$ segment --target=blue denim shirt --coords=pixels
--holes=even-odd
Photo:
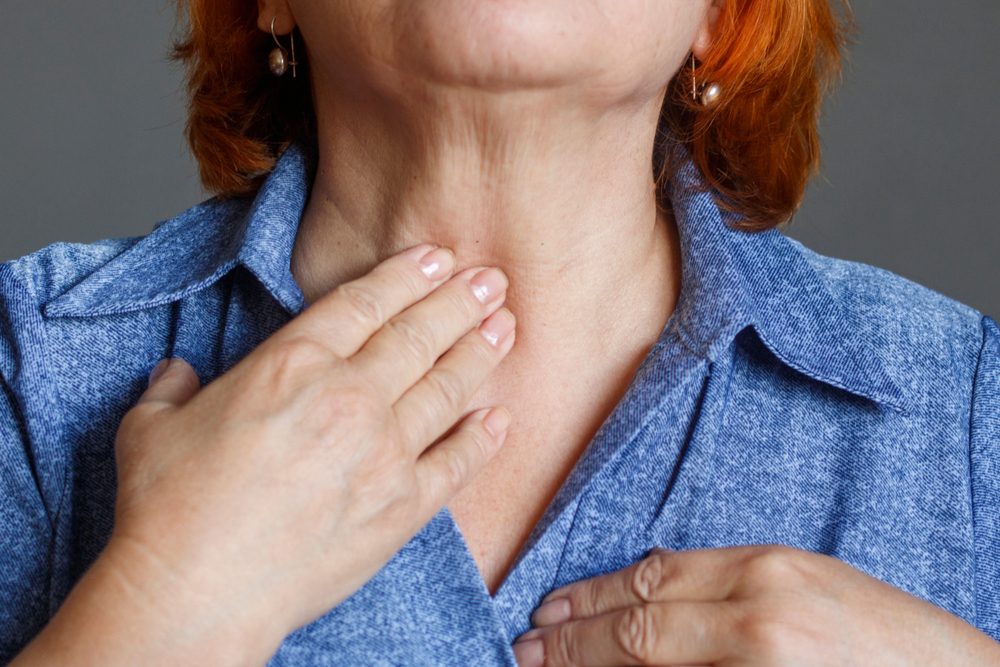
[[[443,509],[366,585],[326,615],[288,635],[271,665],[515,665],[509,642],[528,628],[531,609],[553,587],[628,566],[656,546],[683,549],[757,543],[782,543],[831,555],[962,617],[1000,640],[1000,330],[993,318],[880,268],[819,255],[774,229],[757,234],[732,229],[690,162],[673,179],[672,194],[682,247],[682,288],[676,310],[531,535],[496,595],[491,596],[449,511]],[[315,170],[315,148],[292,145],[254,198],[208,199],[140,236],[81,243],[54,243],[0,267],[0,661],[18,652],[43,626],[106,542],[112,525],[115,488],[113,439],[120,419],[144,389],[149,370],[163,357],[179,355],[191,363],[205,383],[224,372],[304,307],[301,291],[289,270],[290,253]]]

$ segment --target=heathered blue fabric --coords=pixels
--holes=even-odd
[[[755,234],[729,228],[733,214],[720,212],[689,161],[674,180],[672,196],[682,244],[682,290],[676,311],[543,517],[496,596],[491,597],[449,512],[444,509],[363,588],[328,614],[287,636],[271,665],[515,665],[509,642],[529,627],[529,613],[552,587],[628,566],[657,545],[678,549],[779,542],[833,556],[958,615],[1000,640],[1000,328],[979,311],[879,268],[819,255],[774,229]],[[303,295],[289,270],[290,253],[315,169],[315,147],[291,146],[255,198],[204,201],[142,236],[83,243],[55,243],[0,266],[0,659],[13,655],[38,632],[104,545],[112,526],[115,486],[113,441],[119,420],[142,392],[150,369],[164,356],[183,356],[206,383],[224,372],[303,308]]]

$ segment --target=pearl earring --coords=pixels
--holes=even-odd
[[[708,108],[716,106],[721,98],[722,92],[722,88],[718,83],[710,82],[699,87],[696,82],[696,73],[694,56],[692,52],[691,59],[692,99],[698,101],[703,107]]]
[[[270,71],[276,76],[282,76],[286,72],[289,65],[291,65],[292,71],[292,77],[296,78],[296,67],[297,63],[295,52],[294,31],[290,34],[291,46],[291,56],[289,60],[286,51],[277,38],[274,27],[276,15],[272,19],[270,26],[272,36],[277,46],[269,52],[268,63]]]

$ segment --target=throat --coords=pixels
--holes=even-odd
[[[449,508],[491,595],[496,595],[529,537],[604,423],[624,399],[640,367],[665,330],[674,311],[680,292],[680,259],[675,226],[668,225],[667,242],[660,246],[658,270],[652,279],[635,280],[642,288],[631,298],[620,297],[614,312],[618,317],[618,326],[597,344],[595,330],[584,327],[575,344],[565,335],[551,338],[537,321],[518,318],[518,341],[496,371],[481,386],[469,404],[470,410],[500,404],[510,409],[513,418],[503,447],[483,471],[449,503]]]

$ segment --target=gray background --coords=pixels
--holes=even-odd
[[[861,30],[851,53],[841,89],[826,105],[823,121],[824,166],[787,233],[822,253],[877,264],[996,316],[1000,313],[1000,216],[995,207],[1000,146],[1000,97],[998,93],[1000,1],[976,0],[948,3],[937,0],[855,0],[854,7]],[[0,198],[3,208],[0,260],[18,256],[56,240],[77,241],[147,233],[156,221],[168,218],[205,198],[183,141],[184,105],[180,69],[165,58],[174,27],[174,8],[167,0],[91,0],[83,4],[45,0],[4,0],[0,34],[0,146]]]

